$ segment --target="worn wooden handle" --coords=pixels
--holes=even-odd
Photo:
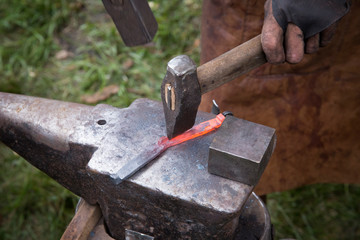
[[[236,47],[229,51],[206,63],[202,65],[197,68],[197,74],[201,90],[201,95],[216,88],[263,64],[267,62],[265,55],[262,49],[261,42],[261,35],[258,35],[250,40]]]
[[[62,235],[61,240],[85,240],[89,238],[91,232],[98,222],[102,215],[99,205],[91,205],[85,201],[86,200],[81,199],[76,213],[66,230]]]

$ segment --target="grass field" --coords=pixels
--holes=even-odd
[[[136,98],[144,97],[160,100],[160,83],[165,72],[166,63],[171,57],[181,54],[189,54],[195,61],[199,62],[199,34],[201,7],[201,0],[177,0],[167,1],[163,0],[149,1],[159,23],[159,29],[154,42],[146,46],[131,48],[125,47],[109,17],[105,13],[101,0],[76,1],[68,0],[23,0],[19,1],[1,0],[0,8],[0,91],[9,92],[84,103],[91,102],[89,97],[104,89],[110,89],[116,93],[101,100],[95,98],[95,102],[105,103],[118,107],[126,107]],[[4,146],[0,144],[0,239],[59,239],[73,215],[78,198]],[[268,195],[268,206],[276,231],[276,238],[292,237],[298,239],[360,239],[360,186],[335,184],[318,184],[287,192]]]

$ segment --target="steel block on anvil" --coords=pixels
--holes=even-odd
[[[165,136],[165,123],[161,103],[144,99],[136,100],[130,107],[121,109],[101,104],[93,107],[77,104],[11,94],[0,93],[0,140],[17,152],[31,163],[67,188],[91,203],[99,203],[111,236],[123,240],[125,229],[136,231],[153,236],[157,239],[228,239],[232,237],[237,226],[241,209],[254,187],[207,173],[207,164],[209,147],[214,135],[210,134],[171,148],[130,178],[117,185],[116,173],[143,150],[151,148],[161,136]],[[214,115],[200,112],[196,121],[201,122],[214,117]]]
[[[208,170],[210,173],[214,174],[237,181],[247,184],[255,186],[258,182],[266,167],[272,154],[276,144],[276,140],[275,129],[231,116],[227,116],[220,129],[216,132],[210,147]]]

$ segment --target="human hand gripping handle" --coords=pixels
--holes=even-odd
[[[324,47],[329,43],[335,32],[337,22],[349,11],[350,5],[350,0],[267,0],[264,6],[265,10],[265,16],[261,40],[264,52],[265,52],[268,62],[273,63],[281,63],[285,62],[293,63],[297,63],[301,61],[305,53],[309,54],[317,52],[320,47]]]

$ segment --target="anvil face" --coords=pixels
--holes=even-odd
[[[92,203],[99,202],[111,235],[116,238],[123,239],[125,229],[132,230],[155,236],[156,239],[177,239],[182,238],[205,239],[229,239],[234,233],[242,207],[251,193],[253,187],[208,173],[207,164],[210,144],[214,138],[213,133],[171,148],[130,178],[119,184],[116,183],[116,174],[127,162],[133,160],[143,149],[151,149],[165,133],[165,123],[161,103],[144,99],[137,100],[128,108],[120,109],[105,105],[98,105],[94,107],[43,99],[0,93],[0,139],[34,165],[75,193]],[[200,112],[195,122],[201,122],[214,117],[214,115]]]

